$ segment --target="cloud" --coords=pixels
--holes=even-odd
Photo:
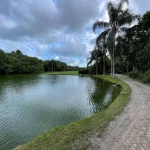
[[[0,8],[2,8],[0,12],[1,14],[0,18],[2,18],[3,25],[1,25],[0,32],[0,37],[5,39],[18,40],[25,40],[25,37],[39,38],[44,37],[49,35],[47,34],[53,34],[54,31],[60,31],[66,29],[66,31],[71,32],[79,32],[84,31],[86,25],[90,22],[90,18],[96,18],[97,14],[98,14],[97,9],[98,11],[99,1],[95,0],[88,2],[88,0],[81,0],[75,1],[65,0],[57,1],[54,4],[52,0],[45,0],[43,4],[43,0],[34,0],[30,1],[16,0],[17,1],[9,0],[10,1],[6,0],[7,1],[2,0],[2,2],[0,6]],[[3,9],[6,8],[8,9]]]
[[[91,0],[93,1],[85,0],[75,0],[77,1],[63,0],[59,1],[57,0],[56,5],[60,13],[61,23],[65,25],[69,33],[70,32],[83,32],[85,28],[86,24],[87,26],[89,22],[90,23],[91,20],[95,20],[98,16],[99,12],[100,1],[98,0]]]
[[[150,1],[148,0],[141,0],[143,1],[139,0],[130,0],[130,7],[133,11],[135,13],[142,14],[142,15],[146,13],[146,11],[150,11]]]
[[[95,40],[97,35],[93,33],[92,28],[93,22],[97,20],[103,20],[108,21],[108,15],[106,9],[106,0],[91,0],[93,1],[85,0],[44,0],[1,0],[0,5],[0,18],[1,22],[0,27],[0,48],[7,52],[13,51],[19,49],[23,52],[22,53],[30,56],[34,56],[44,60],[47,59],[55,59],[63,61],[71,65],[75,65],[86,66],[86,60],[90,55],[89,51],[93,50],[95,44]],[[139,0],[131,0],[130,3],[131,8],[133,9],[135,13],[145,13],[149,8],[150,4],[149,0],[143,0],[142,2]]]
[[[53,53],[60,54],[58,55],[63,55],[69,57],[73,56],[77,57],[85,55],[87,55],[87,51],[86,44],[75,40],[75,38],[70,35],[68,35],[63,39],[62,44],[56,45],[53,47],[52,47],[50,51]]]
[[[0,37],[5,39],[16,40],[21,40],[19,39],[25,40],[26,35],[27,37],[38,38],[46,36],[51,30],[55,30],[60,25],[57,23],[57,19],[56,17],[58,12],[53,2],[48,0],[44,1],[47,3],[43,3],[43,1],[42,0],[26,1],[20,0],[12,1],[14,0],[6,1],[2,0],[1,7],[2,8],[9,8],[7,9],[2,9],[1,12],[1,18],[5,18],[5,22],[4,26],[1,26],[0,31]],[[5,26],[5,24],[9,24],[10,26],[9,28]],[[12,27],[11,25],[12,23]]]

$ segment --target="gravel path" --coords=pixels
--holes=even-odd
[[[117,116],[115,120],[110,122],[109,126],[106,129],[102,137],[91,137],[90,140],[92,144],[93,145],[88,148],[88,150],[150,150],[150,86],[134,81],[126,76],[121,75],[117,75],[117,78],[118,77],[125,82],[130,86],[132,90],[131,99],[127,106],[125,107],[123,112],[118,116]]]

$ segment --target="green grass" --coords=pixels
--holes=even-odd
[[[113,118],[123,110],[124,106],[128,103],[129,99],[129,95],[126,95],[120,94],[108,108],[97,113],[90,117],[70,124],[65,126],[57,127],[41,135],[30,142],[21,146],[16,148],[15,150],[66,150],[73,149],[73,148],[81,150],[85,149],[90,145],[90,141],[88,141],[88,136],[91,134],[98,134],[99,137],[104,130],[104,129]],[[112,77],[108,75],[104,76],[98,76],[100,75],[94,77],[102,78],[102,79],[110,81],[110,82],[119,84],[122,86],[122,90],[120,91],[130,93],[131,91],[130,87],[125,83],[119,79],[117,78],[112,78]]]
[[[78,75],[78,71],[64,71],[62,72],[45,72],[42,74],[46,74],[57,75]]]

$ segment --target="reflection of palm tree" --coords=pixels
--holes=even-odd
[[[95,113],[100,110],[103,109],[104,109],[109,106],[110,103],[117,97],[120,92],[121,88],[119,87],[115,87],[111,84],[108,82],[103,80],[95,79],[95,86],[96,86],[95,90],[91,93],[89,94],[91,95],[89,101],[90,99],[90,103],[93,105],[93,109],[94,113]]]
[[[95,85],[96,87],[94,91],[91,95],[91,97],[90,101],[94,107],[94,113],[102,109],[103,109],[104,105],[103,102],[104,98],[106,95],[110,86],[110,83],[103,80],[97,79],[95,79]]]
[[[112,32],[113,46],[112,55],[113,73],[113,77],[115,77],[115,38],[116,34],[119,30],[123,31],[126,29],[123,27],[122,26],[126,24],[131,24],[135,19],[139,19],[139,16],[137,15],[133,15],[130,10],[129,8],[124,9],[124,7],[123,7],[125,3],[129,4],[128,0],[120,0],[119,4],[117,6],[114,2],[110,1],[107,4],[107,9],[109,18],[109,22],[100,21],[96,21],[93,25],[93,30],[96,31],[94,30],[98,27],[102,28],[106,28],[106,30],[100,34],[107,35],[111,32]]]
[[[107,106],[108,106],[108,104],[112,101],[113,89],[114,91],[113,86],[110,86],[107,90],[105,96],[103,98],[103,103],[104,107]]]
[[[93,51],[91,53],[91,57],[89,58],[88,59],[87,67],[88,65],[89,67],[90,63],[91,65],[94,60],[96,64],[96,74],[98,74],[98,62],[99,64],[101,57],[102,59],[103,54],[101,50],[100,51],[100,47],[95,47]]]
[[[57,75],[51,75],[50,78],[51,76],[51,80],[50,80],[52,84],[56,84],[57,81],[58,83],[59,76]]]

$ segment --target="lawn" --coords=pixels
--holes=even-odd
[[[64,71],[62,72],[45,72],[42,74],[46,74],[57,75],[78,75],[78,71]]]

